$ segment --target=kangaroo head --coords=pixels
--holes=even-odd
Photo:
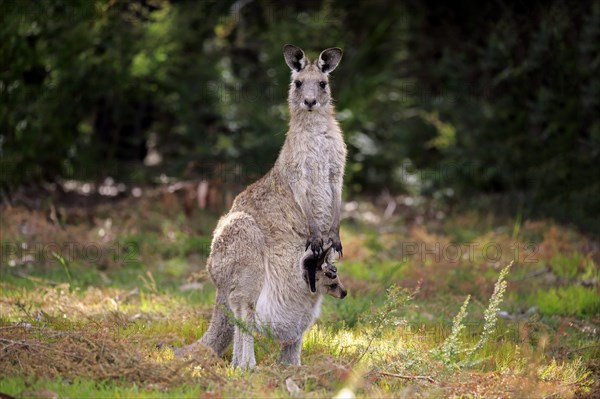
[[[316,280],[317,290],[321,293],[330,295],[336,298],[343,299],[347,295],[347,291],[341,282],[336,272],[332,274],[324,271],[327,267],[323,267],[323,269],[319,272],[317,272],[317,276]],[[334,267],[332,263],[328,265],[335,270],[335,265]]]
[[[327,294],[340,299],[344,298],[347,294],[347,291],[341,282],[337,274],[337,270],[334,265],[329,261],[332,254],[331,247],[316,256],[309,249],[302,259],[303,273],[305,281],[313,293],[317,292],[321,294]]]
[[[338,48],[330,48],[322,51],[318,59],[313,62],[307,59],[302,49],[293,45],[288,44],[284,46],[284,57],[287,64],[292,71],[292,77],[288,97],[288,101],[291,111],[309,111],[328,110],[331,99],[331,93],[329,87],[329,80],[328,75],[336,68],[342,57],[342,50]]]

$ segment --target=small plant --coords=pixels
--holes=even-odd
[[[458,313],[453,320],[451,333],[440,347],[432,351],[434,355],[440,358],[444,364],[448,365],[452,364],[456,364],[456,360],[459,354],[466,353],[466,358],[469,359],[487,343],[495,330],[497,319],[497,314],[505,292],[507,284],[505,279],[513,263],[513,261],[500,272],[498,279],[495,284],[493,293],[490,299],[489,304],[484,313],[484,326],[483,331],[477,343],[470,349],[463,348],[464,344],[460,341],[460,336],[465,327],[464,320],[467,314],[466,310],[470,299],[470,294],[465,300]]]
[[[489,304],[484,313],[484,329],[477,344],[467,353],[471,356],[485,345],[494,332],[498,317],[497,316],[506,289],[507,283],[505,279],[513,263],[513,261],[500,272],[497,282],[495,284],[493,293],[490,299]]]
[[[67,277],[69,284],[72,284],[72,278],[69,267],[65,259],[61,256],[55,252],[52,252],[53,257],[59,261],[63,268]]]
[[[146,274],[147,278],[142,275],[139,275],[140,281],[141,279],[143,283],[145,288],[151,293],[155,294],[159,294],[159,291],[158,286],[154,278],[153,274],[149,271],[147,271]]]
[[[465,326],[463,322],[467,314],[466,309],[469,303],[470,299],[470,295],[468,295],[464,302],[459,311],[453,320],[452,329],[450,336],[445,340],[441,347],[441,354],[443,359],[449,362],[456,358],[457,355],[460,351],[460,333],[464,330]]]
[[[374,341],[381,337],[386,327],[395,327],[400,321],[399,310],[406,305],[406,303],[413,299],[419,291],[419,286],[415,290],[411,292],[396,285],[394,285],[387,289],[387,298],[384,304],[379,308],[374,311],[368,312],[361,318],[362,325],[369,326],[370,330],[367,334],[366,345],[363,346],[352,363],[355,364],[361,361],[370,350]]]

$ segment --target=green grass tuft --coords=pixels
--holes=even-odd
[[[532,298],[532,302],[539,306],[540,312],[546,315],[585,316],[597,316],[600,312],[600,296],[596,288],[589,288],[577,285],[545,289],[538,290]]]

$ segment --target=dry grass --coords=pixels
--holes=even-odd
[[[150,350],[149,342],[143,343],[138,339],[108,333],[102,326],[83,325],[78,327],[78,331],[61,331],[22,325],[2,326],[2,337],[0,337],[0,372],[5,376],[25,375],[40,378],[88,378],[98,380],[116,380],[163,388],[191,382],[205,384],[222,382],[222,377],[211,371],[219,362],[210,351],[195,353],[191,360],[174,359],[167,351]],[[193,373],[200,368],[207,371],[204,373]]]

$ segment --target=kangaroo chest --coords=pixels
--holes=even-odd
[[[308,168],[313,175],[311,180],[312,186],[309,197],[316,223],[320,228],[322,233],[326,234],[329,230],[333,222],[333,218],[332,209],[335,201],[339,201],[342,186],[346,155],[344,145],[341,137],[336,137],[327,133],[321,133],[318,137],[316,145],[318,151],[307,159]]]
[[[341,179],[345,164],[345,150],[342,138],[326,131],[315,134],[310,135],[310,144],[304,149],[305,155],[303,161],[304,177],[310,183],[320,186],[324,186],[328,187],[332,184],[341,184]]]
[[[295,145],[296,150],[295,175],[298,180],[295,184],[305,187],[315,221],[323,234],[327,233],[332,223],[332,209],[335,201],[339,201],[339,194],[342,188],[346,154],[346,149],[340,133],[336,131],[331,132],[324,129],[305,134]]]

